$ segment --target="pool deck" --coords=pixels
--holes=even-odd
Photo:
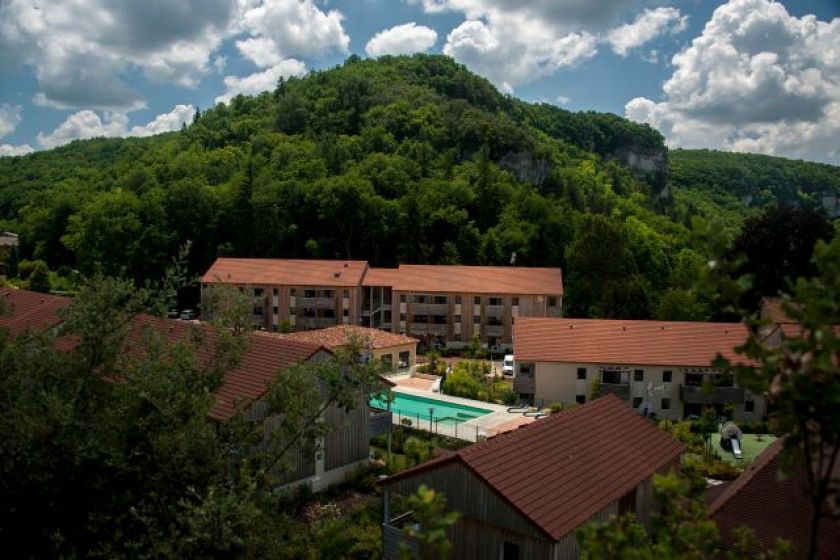
[[[536,420],[532,417],[526,417],[521,413],[507,412],[507,406],[431,392],[430,385],[426,389],[416,388],[413,383],[405,383],[403,379],[392,379],[398,385],[391,390],[402,394],[421,396],[428,399],[433,399],[460,405],[491,410],[491,412],[474,419],[454,425],[435,424],[430,431],[429,422],[420,421],[417,428],[468,441],[476,441],[515,429]],[[393,423],[399,425],[402,417],[395,413]],[[428,381],[415,378],[410,381]]]

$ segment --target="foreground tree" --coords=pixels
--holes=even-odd
[[[264,474],[281,470],[290,452],[315,448],[315,441],[331,427],[313,420],[313,407],[321,407],[321,395],[347,409],[357,404],[353,398],[371,379],[353,350],[312,367],[300,366],[292,373],[294,396],[272,387],[271,408],[284,414],[284,425],[274,436],[279,443],[293,441],[296,445],[262,447],[263,427],[240,416],[218,425],[207,418],[223,375],[238,363],[247,342],[240,329],[218,324],[211,333],[195,327],[182,341],[172,341],[158,320],[140,314],[167,307],[151,290],[136,290],[129,282],[98,277],[82,289],[72,304],[62,311],[62,327],[45,332],[29,332],[13,338],[0,332],[0,542],[8,557],[259,558],[275,556],[283,547],[277,502],[267,489],[272,480]],[[316,404],[300,404],[302,394]]]

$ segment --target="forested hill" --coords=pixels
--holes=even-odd
[[[702,317],[706,311],[694,302],[688,285],[706,261],[686,227],[694,216],[722,219],[720,230],[733,237],[741,220],[740,208],[722,205],[699,189],[667,188],[667,152],[659,132],[610,114],[572,113],[547,104],[529,104],[499,93],[492,85],[444,56],[417,55],[364,60],[352,56],[340,67],[280,83],[274,92],[239,98],[205,111],[182,131],[143,139],[94,139],[19,158],[0,158],[0,228],[20,233],[22,258],[46,260],[56,282],[71,269],[129,274],[139,281],[156,277],[186,241],[191,241],[190,272],[200,273],[218,256],[361,258],[380,266],[408,263],[508,264],[515,252],[516,265],[564,266],[570,312],[580,315]]]

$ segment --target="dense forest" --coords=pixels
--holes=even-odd
[[[182,131],[148,138],[86,140],[19,158],[0,158],[0,228],[20,233],[20,257],[24,275],[48,267],[54,284],[76,273],[124,274],[140,282],[155,278],[189,240],[189,271],[199,275],[217,256],[359,258],[380,266],[413,263],[509,264],[549,266],[564,267],[569,314],[640,318],[701,319],[713,314],[712,303],[694,288],[711,256],[697,231],[704,228],[731,243],[738,235],[744,219],[777,202],[819,206],[817,193],[840,192],[840,168],[768,157],[678,150],[669,154],[658,131],[610,114],[571,112],[546,104],[530,104],[499,93],[492,85],[444,56],[417,55],[363,60],[353,56],[337,68],[279,82],[275,91],[252,97],[239,97],[199,113]]]

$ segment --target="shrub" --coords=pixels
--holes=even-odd
[[[421,439],[417,437],[411,436],[405,441],[404,452],[408,466],[412,466],[427,461],[431,458],[434,445],[431,441]]]
[[[561,402],[554,402],[549,405],[549,409],[552,414],[555,414],[561,412],[564,408],[564,404]]]
[[[504,404],[509,406],[517,404],[519,399],[518,394],[513,391],[509,389],[502,392],[501,399]]]
[[[736,467],[725,461],[719,461],[705,465],[705,476],[719,480],[733,480],[739,476],[740,472]]]

